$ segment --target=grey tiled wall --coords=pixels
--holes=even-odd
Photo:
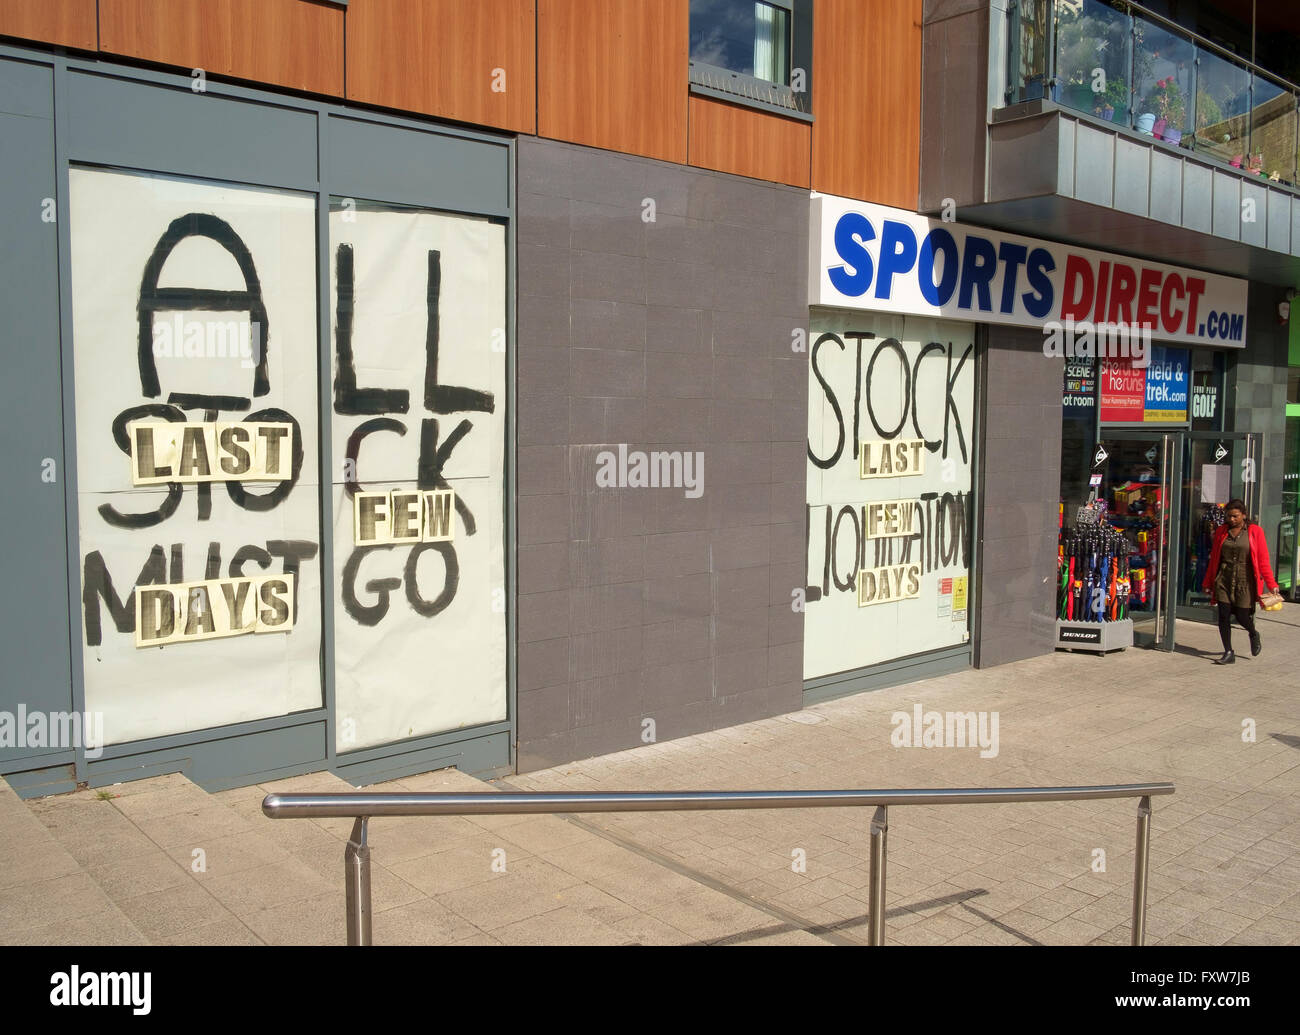
[[[1227,408],[1228,430],[1262,433],[1263,453],[1257,474],[1260,480],[1256,501],[1257,518],[1265,531],[1272,556],[1276,559],[1278,523],[1280,519],[1285,455],[1285,432],[1289,346],[1289,327],[1278,323],[1277,305],[1284,299],[1284,289],[1253,283],[1249,287],[1246,350],[1236,354],[1228,380]],[[1300,318],[1299,306],[1292,318]]]
[[[518,765],[524,771],[641,745],[644,719],[654,719],[658,741],[797,709],[802,697],[802,615],[791,611],[791,591],[802,584],[807,390],[806,353],[792,352],[792,332],[807,323],[808,193],[729,176],[533,138],[520,138],[518,157]],[[598,488],[597,455],[622,443],[631,450],[703,452],[704,493],[687,499],[682,488]]]
[[[975,664],[984,668],[1054,651],[1054,614],[1060,482],[1063,360],[1044,357],[1042,333],[1034,330],[990,326],[985,368],[986,394],[982,520],[979,574],[981,588],[979,633]]]

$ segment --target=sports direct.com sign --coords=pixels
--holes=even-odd
[[[1242,348],[1245,344],[1248,283],[1238,279],[936,220],[904,211],[816,193],[812,199],[810,255],[810,305],[1033,327],[1069,321],[1150,329],[1152,336],[1170,342]]]

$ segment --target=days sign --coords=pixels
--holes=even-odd
[[[1246,341],[1247,281],[1177,267],[931,219],[904,211],[833,196],[813,195],[810,241],[810,305],[1043,328],[1048,322],[1108,323],[1150,329],[1154,336],[1173,342],[1243,348]]]
[[[858,606],[863,607],[875,604],[911,599],[920,596],[921,565],[896,565],[872,569],[861,569],[858,579]]]
[[[259,633],[290,632],[293,627],[295,577],[291,574],[217,580],[137,588],[135,641],[136,647],[149,647]]]

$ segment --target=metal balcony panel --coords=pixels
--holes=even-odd
[[[1241,183],[1238,178],[1215,169],[1213,175],[1213,192],[1212,233],[1217,236],[1236,241],[1241,239]]]
[[[1285,253],[1291,252],[1292,237],[1291,232],[1292,197],[1281,191],[1270,189],[1268,193],[1266,220],[1267,246],[1269,250]]]
[[[1076,123],[1071,120],[1063,120],[1058,121],[1059,142],[1058,153],[1058,184],[1056,190],[1067,196],[1073,196],[1075,188],[1075,167],[1074,158],[1076,146]]]
[[[1213,198],[1213,169],[1197,164],[1180,160],[1183,165],[1183,212],[1182,225],[1187,228],[1199,232],[1208,234],[1212,232]]]
[[[1079,123],[1076,127],[1075,162],[1075,186],[1074,197],[1078,200],[1105,207],[1113,207],[1115,179],[1116,139],[1114,134]]]
[[[1182,225],[1183,193],[1184,189],[1183,180],[1184,164],[1177,155],[1168,154],[1159,148],[1150,151],[1150,186],[1147,215],[1152,219],[1176,226]]]
[[[1144,217],[1149,215],[1151,176],[1152,150],[1135,141],[1124,138],[1116,138],[1115,144],[1114,207],[1123,211]]]
[[[990,135],[988,201],[997,201],[1051,194],[1059,192],[1059,168],[1068,164],[1073,175],[1074,148],[1061,139],[1058,127],[1052,118],[1031,118],[993,126]]]
[[[1239,214],[1240,224],[1240,239],[1244,243],[1261,248],[1268,248],[1267,213],[1269,191],[1263,182],[1242,181],[1240,185],[1241,199]]]

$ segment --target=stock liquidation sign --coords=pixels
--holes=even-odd
[[[1105,324],[1150,330],[1153,337],[1169,342],[1242,348],[1246,339],[1247,282],[1204,272],[991,231],[986,228],[936,220],[904,211],[826,195],[814,195],[810,239],[810,305],[1043,328],[1050,323]]]

